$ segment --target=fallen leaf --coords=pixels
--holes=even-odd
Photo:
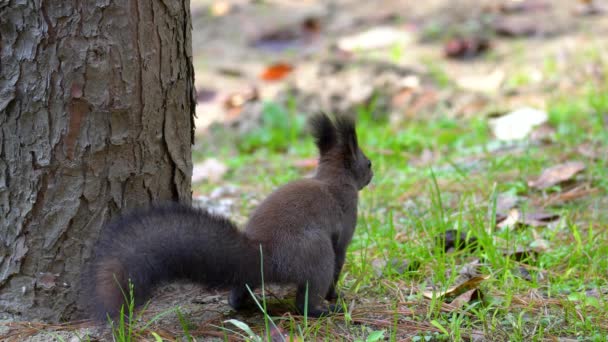
[[[536,189],[543,190],[563,182],[570,180],[578,173],[585,169],[585,164],[581,162],[575,161],[573,162],[569,162],[557,165],[544,170],[538,179],[528,182],[528,186]]]
[[[482,298],[482,294],[480,290],[476,288],[475,288],[461,294],[455,298],[450,302],[451,306],[452,306],[456,309],[462,308],[464,305],[476,300],[478,300]]]
[[[523,266],[518,266],[516,269],[516,271],[514,273],[519,276],[523,279],[528,281],[532,281],[533,279],[531,275],[527,269]]]
[[[496,202],[496,212],[501,214],[505,214],[509,212],[513,208],[517,206],[522,199],[518,196],[511,193],[504,192],[506,193],[501,193],[497,195]]]
[[[473,278],[479,275],[479,270],[482,265],[479,259],[475,259],[461,266],[458,272],[458,276],[457,280],[461,281],[465,281],[469,279]]]
[[[514,229],[527,226],[534,227],[544,227],[555,221],[559,219],[559,215],[550,213],[540,212],[527,212],[523,213],[520,209],[516,208],[512,208],[503,220],[497,221],[497,227],[503,229]]]
[[[458,86],[464,89],[479,92],[490,93],[494,93],[498,91],[500,86],[505,79],[505,75],[504,70],[498,69],[489,74],[479,75],[470,75],[459,78],[456,82]]]
[[[533,130],[530,135],[530,140],[545,143],[549,143],[553,142],[555,133],[556,133],[554,128],[548,124],[544,123]]]
[[[490,278],[489,274],[481,276],[474,277],[456,286],[450,288],[444,291],[434,292],[436,291],[423,291],[423,296],[429,299],[436,298],[450,298],[458,296],[463,293],[469,291],[478,287],[481,282]]]
[[[562,192],[556,193],[552,195],[543,202],[545,206],[548,205],[552,205],[558,203],[566,202],[578,199],[579,198],[585,197],[598,191],[598,188],[590,188],[588,184],[586,184],[567,190],[566,192]]]
[[[409,104],[412,99],[414,95],[414,90],[410,88],[404,88],[399,90],[393,95],[393,96],[391,100],[391,106],[396,108],[400,108],[405,107]]]
[[[417,93],[406,112],[406,117],[414,117],[418,113],[425,109],[437,104],[439,100],[439,97],[437,92],[431,89],[427,89],[422,91],[421,93]]]
[[[511,112],[503,116],[490,120],[489,123],[496,138],[507,141],[524,139],[529,135],[533,128],[544,123],[548,120],[548,116],[546,112],[540,110],[527,107],[524,107]]]
[[[444,53],[446,57],[450,58],[463,59],[475,57],[487,51],[491,47],[490,42],[488,39],[481,37],[462,37],[458,38],[453,38],[447,41],[444,45]]]
[[[607,11],[606,7],[603,6],[596,1],[593,1],[590,0],[586,1],[578,1],[581,2],[575,9],[575,14],[580,15],[588,16],[595,15],[599,15],[603,14]]]
[[[281,52],[289,49],[302,48],[306,47],[314,41],[321,31],[321,23],[319,19],[315,17],[308,17],[298,24],[281,27],[275,30],[263,34],[258,38],[253,41],[251,45],[256,48],[273,52]]]
[[[531,248],[537,252],[545,252],[550,249],[550,244],[547,240],[538,238],[530,243],[530,248]]]
[[[576,151],[580,154],[588,158],[595,160],[599,160],[605,157],[608,153],[608,147],[597,144],[589,143],[585,143],[577,147]]]
[[[228,114],[228,120],[232,120],[239,115],[243,107],[246,103],[255,101],[259,99],[259,93],[256,87],[252,87],[247,90],[233,93],[229,94],[224,101],[224,108]]]
[[[271,65],[266,68],[259,76],[262,80],[269,81],[278,81],[284,78],[293,71],[294,67],[290,64],[284,63],[279,62]]]
[[[412,40],[413,38],[409,32],[389,27],[378,27],[350,36],[339,39],[337,43],[337,46],[340,50],[348,52],[354,52],[362,50],[372,50],[387,47],[399,43],[406,43]]]
[[[203,180],[207,180],[211,182],[215,182],[219,181],[228,170],[228,168],[225,164],[214,158],[209,158],[201,163],[193,166],[192,177],[192,182],[197,182]]]
[[[543,11],[547,10],[551,8],[551,3],[546,1],[540,0],[532,0],[514,1],[510,0],[500,4],[499,8],[501,12],[508,14],[526,12],[530,12]]]
[[[502,36],[513,37],[522,37],[533,36],[541,31],[539,25],[537,18],[527,17],[507,17],[497,20],[494,24],[494,29],[497,34]]]
[[[196,98],[198,103],[209,102],[213,101],[217,96],[217,91],[214,90],[209,88],[198,88],[197,86],[196,94]]]

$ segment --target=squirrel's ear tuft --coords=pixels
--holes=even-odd
[[[325,113],[321,113],[313,116],[310,120],[309,123],[315,142],[319,150],[321,155],[325,154],[327,152],[337,144],[338,137],[337,136],[336,128],[332,122],[329,118]]]
[[[340,116],[336,118],[336,127],[345,156],[355,158],[358,148],[358,142],[356,132],[355,123],[353,119],[347,116]]]

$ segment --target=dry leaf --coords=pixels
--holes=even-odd
[[[510,193],[502,193],[497,196],[496,203],[496,212],[502,214],[508,213],[511,209],[517,206],[520,201],[520,197],[517,196]]]
[[[565,192],[556,193],[552,195],[544,201],[544,206],[548,205],[575,200],[579,198],[585,197],[598,191],[598,188],[590,188],[588,184],[578,186],[569,190]]]
[[[518,266],[515,271],[514,274],[519,276],[523,279],[528,281],[532,281],[533,279],[528,270],[523,266]]]
[[[350,36],[339,39],[337,45],[340,50],[350,52],[355,52],[359,50],[369,50],[387,47],[399,43],[406,43],[412,40],[414,38],[406,31],[388,27],[377,27],[366,31]]]
[[[284,78],[293,71],[294,67],[290,64],[278,62],[269,66],[260,74],[260,78],[266,81],[278,81]]]
[[[560,216],[556,214],[541,212],[530,211],[523,213],[520,209],[516,208],[512,208],[504,219],[497,221],[497,227],[503,229],[508,228],[513,229],[527,226],[534,227],[543,227],[557,220]]]
[[[453,297],[458,296],[463,293],[469,291],[478,287],[481,282],[490,278],[489,274],[472,278],[456,286],[452,287],[445,291],[438,292],[430,291],[425,291],[422,293],[425,298],[431,299],[434,297],[438,298]]]
[[[546,123],[537,127],[531,132],[530,136],[530,140],[545,143],[550,143],[554,140],[555,130],[554,128]]]
[[[538,179],[533,181],[528,181],[528,186],[541,190],[546,189],[550,187],[558,184],[562,182],[567,181],[573,178],[576,174],[585,169],[585,164],[581,162],[569,162],[557,165],[544,170]]]
[[[536,34],[541,31],[541,28],[537,18],[527,17],[505,17],[498,20],[494,22],[494,28],[495,32],[499,35],[510,37],[518,37],[531,36]]]
[[[601,146],[597,144],[588,143],[584,143],[576,148],[576,151],[580,154],[588,158],[595,160],[599,160],[608,155],[608,148],[605,146]]]
[[[481,291],[479,289],[475,288],[465,292],[458,296],[453,300],[449,303],[456,309],[458,309],[462,307],[466,304],[472,302],[472,301],[481,299],[482,295]]]
[[[214,100],[217,96],[217,91],[209,88],[200,87],[202,88],[197,87],[196,91],[196,95],[197,103],[210,102]]]
[[[297,49],[308,48],[311,43],[313,43],[321,31],[321,23],[318,17],[309,17],[304,19],[301,23],[287,25],[265,33],[251,43],[253,47],[271,52],[281,52],[290,49]]]
[[[490,42],[488,39],[481,37],[466,37],[462,38],[454,38],[447,41],[444,46],[444,53],[446,57],[451,58],[463,59],[475,57],[487,51],[491,47]]]
[[[240,115],[241,110],[246,103],[255,101],[259,99],[259,93],[256,87],[252,87],[245,91],[237,92],[229,94],[224,101],[224,108],[227,112],[228,120],[231,120]]]
[[[524,12],[532,12],[549,10],[551,7],[551,3],[546,1],[540,0],[523,0],[521,1],[508,1],[499,5],[499,8],[501,12],[508,14]]]
[[[574,12],[579,15],[599,15],[603,14],[608,10],[604,6],[598,3],[598,1],[587,0],[585,1],[578,1],[582,3],[580,5],[579,3]]]
[[[489,74],[469,75],[461,77],[456,81],[459,87],[468,90],[479,92],[490,93],[494,93],[498,91],[505,77],[505,73],[502,69],[498,69]]]
[[[518,140],[526,138],[535,127],[544,123],[548,120],[548,116],[546,112],[534,108],[524,107],[511,112],[505,115],[495,119],[493,119],[489,122],[493,132],[497,139],[506,141],[513,140]]]

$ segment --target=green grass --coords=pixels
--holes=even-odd
[[[412,120],[395,126],[372,115],[373,108],[362,108],[358,114],[358,132],[361,145],[374,163],[375,178],[370,186],[362,191],[357,231],[350,246],[340,288],[346,294],[344,315],[314,320],[288,315],[272,318],[278,326],[304,340],[333,339],[338,333],[346,340],[371,341],[386,337],[393,341],[408,338],[414,341],[447,341],[467,339],[474,335],[517,341],[541,340],[545,338],[566,337],[600,342],[608,332],[608,303],[604,294],[608,289],[608,216],[603,198],[608,194],[608,163],[604,160],[594,160],[579,154],[576,148],[583,143],[608,144],[605,116],[608,111],[608,86],[588,85],[575,94],[555,94],[548,103],[549,123],[555,130],[552,144],[537,144],[527,141],[510,144],[496,144],[491,136],[486,119],[482,116],[465,120],[434,115],[432,120]],[[294,161],[316,157],[316,151],[301,122],[295,121],[289,110],[274,104],[262,127],[269,141],[247,142],[248,137],[232,141],[224,160],[232,170],[225,180],[244,187],[260,200],[279,185],[307,175],[310,171],[296,166]],[[522,197],[522,209],[540,207],[549,196],[558,195],[568,189],[559,185],[543,191],[533,190],[526,184],[544,169],[566,160],[581,160],[588,166],[575,182],[588,184],[595,191],[579,199],[546,205],[543,210],[560,215],[559,222],[550,227],[507,229],[497,229],[494,205],[497,194],[510,193]],[[421,290],[432,287],[439,291],[455,285],[462,267],[477,260],[477,273],[489,276],[479,287],[483,297],[459,308],[447,309],[443,298],[423,298]],[[478,245],[447,253],[437,241],[449,229],[467,232],[478,239]],[[507,255],[518,248],[531,249],[541,243],[548,249],[517,260]],[[435,151],[439,157],[423,166],[412,166],[424,150]],[[218,184],[201,184],[196,187],[201,192],[211,191]],[[254,205],[238,203],[244,213],[250,212]],[[252,326],[252,330],[263,333],[268,328]]]

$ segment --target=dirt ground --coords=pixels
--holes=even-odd
[[[594,71],[591,65],[586,72],[569,74],[569,67],[581,47],[608,46],[608,18],[602,14],[588,15],[582,1],[564,0],[530,1],[538,6],[517,10],[516,6],[523,1],[452,1],[444,0],[408,1],[389,0],[375,1],[336,0],[268,1],[236,0],[228,1],[192,0],[194,66],[198,101],[196,126],[200,138],[212,122],[226,122],[245,130],[259,118],[259,101],[264,100],[287,101],[295,95],[298,111],[313,112],[322,109],[332,112],[348,112],[373,100],[395,120],[404,120],[425,113],[425,107],[449,104],[445,110],[455,116],[465,116],[482,111],[488,114],[522,104],[543,107],[552,90],[576,87],[578,82]],[[234,313],[227,304],[226,292],[210,292],[192,284],[173,284],[158,291],[143,315],[142,322],[177,306],[196,325],[190,333],[221,341],[223,336],[215,326],[228,319],[235,318],[253,325],[263,324],[261,316],[255,310],[251,313]],[[0,334],[13,341],[79,340],[79,336],[90,335],[92,339],[110,340],[109,331],[86,323],[84,327],[26,323],[0,327]],[[177,315],[174,311],[149,328],[169,340],[183,332]],[[459,39],[472,42],[462,57],[448,58],[445,53],[450,41],[458,43]],[[346,38],[377,28],[386,29],[385,34],[359,41],[360,47],[351,48]],[[539,70],[550,55],[556,62],[555,79],[539,79]],[[290,308],[280,300],[291,290],[271,288],[271,294],[279,299],[273,310],[279,315]],[[286,76],[266,75],[270,66],[279,62],[291,69]],[[606,6],[605,2],[596,1],[596,6]],[[414,89],[413,94],[403,92],[408,88]]]

